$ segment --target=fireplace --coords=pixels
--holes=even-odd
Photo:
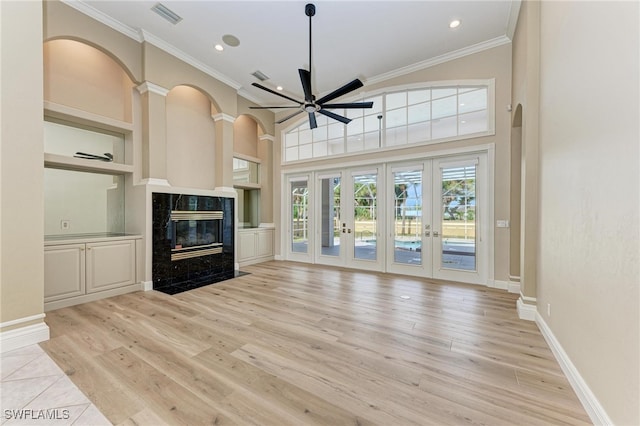
[[[153,289],[170,294],[174,294],[234,277],[234,199],[229,197],[220,197],[182,194],[152,193],[153,209],[153,248],[152,267]]]
[[[173,210],[171,213],[171,260],[175,261],[189,258],[222,253],[222,244],[224,216],[223,211],[179,211]]]

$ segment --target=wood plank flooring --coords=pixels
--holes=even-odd
[[[173,296],[153,291],[133,293],[49,312],[46,318],[52,338],[40,345],[112,423],[125,425],[164,424],[346,425],[477,424],[494,425],[591,424],[586,414],[534,323],[517,319],[516,295],[483,287],[454,283],[438,283],[423,279],[286,262],[270,262],[243,268],[252,274]]]

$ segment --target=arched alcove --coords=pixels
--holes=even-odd
[[[88,44],[79,41],[67,39],[54,39],[44,43],[43,47],[44,63],[44,100],[122,121],[132,122],[132,100],[134,83],[125,68],[110,55]]]
[[[212,106],[210,98],[199,90],[190,86],[180,85],[171,89],[166,98],[166,130],[167,152],[167,178],[173,186],[189,188],[211,189],[215,188],[215,145],[216,139],[215,123],[211,116]]]
[[[237,153],[253,157],[258,157],[258,146],[259,128],[258,124],[254,118],[244,114],[239,116],[238,116],[234,122],[234,152]]]

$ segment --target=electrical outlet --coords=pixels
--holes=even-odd
[[[60,225],[60,229],[65,230],[69,230],[70,228],[70,220],[61,220]]]
[[[547,305],[547,314],[550,318],[551,312],[551,305],[549,302]]]

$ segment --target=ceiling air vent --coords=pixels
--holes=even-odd
[[[174,12],[165,6],[160,3],[156,3],[151,9],[153,11],[163,18],[168,21],[174,25],[180,22],[182,18]]]
[[[261,81],[265,81],[269,79],[269,77],[267,76],[262,72],[258,70],[257,70],[251,74],[253,76],[259,80]]]

